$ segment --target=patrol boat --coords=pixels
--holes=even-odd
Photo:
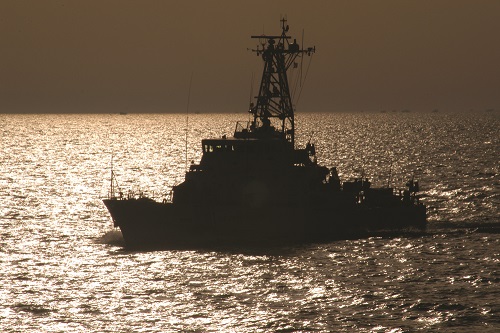
[[[109,197],[103,200],[116,226],[121,229],[126,248],[137,249],[230,247],[250,246],[265,247],[297,244],[367,236],[387,231],[424,230],[426,226],[426,206],[419,201],[417,181],[409,180],[406,189],[397,191],[391,187],[374,188],[368,179],[364,178],[341,182],[335,167],[330,168],[317,164],[315,144],[310,142],[303,148],[296,148],[294,113],[287,72],[301,57],[310,56],[316,51],[315,47],[304,48],[288,35],[289,28],[284,18],[281,22],[281,34],[250,36],[261,41],[260,45],[252,51],[262,58],[264,66],[258,95],[250,106],[251,121],[237,123],[232,137],[204,139],[201,143],[203,153],[199,164],[192,164],[186,173],[184,182],[173,187],[171,197],[158,201],[143,195],[124,195],[115,189],[113,170],[111,174],[111,188]]]

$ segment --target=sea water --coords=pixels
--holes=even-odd
[[[309,141],[316,143],[319,164],[337,167],[342,180],[368,176],[376,186],[404,187],[405,182],[413,177],[420,182],[422,200],[428,207],[429,228],[426,233],[336,241],[331,243],[272,249],[236,249],[224,251],[167,251],[133,252],[124,250],[120,233],[114,229],[108,213],[101,200],[109,191],[111,165],[122,191],[143,192],[161,200],[183,179],[185,170],[202,156],[200,139],[232,134],[236,120],[249,120],[246,114],[142,114],[0,115],[0,332],[416,332],[500,332],[500,164],[500,116],[494,113],[367,113],[297,114],[297,146],[302,147]]]

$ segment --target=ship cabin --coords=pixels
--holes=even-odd
[[[305,149],[294,149],[289,141],[273,138],[266,139],[246,138],[228,138],[224,135],[222,138],[202,140],[202,148],[203,154],[199,164],[192,164],[190,168],[190,172],[207,171],[220,171],[225,172],[236,169],[245,170],[270,169],[281,168],[289,166],[311,166],[316,165],[316,159],[314,149],[314,145],[308,144]]]

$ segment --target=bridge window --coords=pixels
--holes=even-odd
[[[212,145],[204,145],[203,147],[203,151],[206,152],[213,152],[214,150]]]
[[[233,152],[239,149],[235,145],[229,144],[204,144],[203,147],[203,152],[205,153],[218,152]]]

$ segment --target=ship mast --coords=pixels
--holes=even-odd
[[[251,38],[258,38],[261,42],[261,46],[251,50],[258,55],[262,55],[264,62],[264,67],[258,96],[256,98],[256,104],[251,103],[249,112],[253,114],[252,131],[266,137],[278,137],[287,140],[294,147],[295,132],[294,119],[294,113],[287,75],[287,70],[292,66],[297,67],[295,61],[298,56],[309,55],[315,52],[315,47],[310,47],[306,49],[302,49],[297,43],[295,39],[290,43],[291,36],[286,35],[290,27],[286,24],[287,20],[284,17],[281,21],[282,35],[269,35],[251,36]]]

